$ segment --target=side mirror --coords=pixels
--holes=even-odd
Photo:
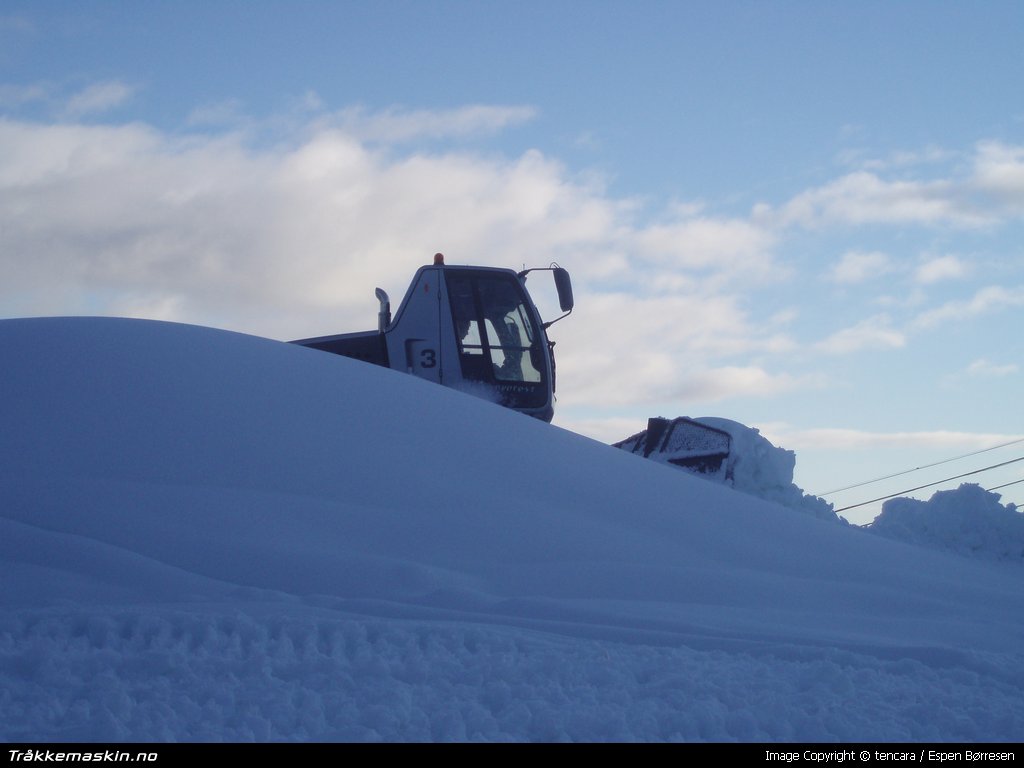
[[[559,300],[561,311],[568,312],[572,310],[574,305],[573,293],[570,276],[567,270],[557,266],[553,271],[553,275]]]
[[[546,329],[559,320],[569,315],[574,307],[574,302],[570,276],[567,270],[552,263],[551,267],[526,269],[518,273],[518,277],[524,282],[528,273],[534,271],[551,271],[555,282],[561,311],[565,313],[559,317],[543,323],[543,327]]]

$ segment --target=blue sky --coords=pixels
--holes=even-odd
[[[556,423],[608,442],[639,430],[649,415],[721,416],[759,427],[773,441],[797,452],[797,484],[816,493],[1024,438],[1020,407],[1024,289],[1024,80],[1019,51],[1024,9],[1019,3],[377,2],[7,3],[0,14],[0,315],[121,314],[193,322],[285,339],[373,327],[376,284],[400,296],[415,268],[440,249],[456,262],[520,267],[558,261],[573,273],[579,309],[555,328],[560,380]],[[1024,456],[1020,443],[835,497],[837,507]],[[986,487],[1024,478],[1019,464],[973,478]],[[1024,502],[1022,484],[1002,489],[1005,501]]]

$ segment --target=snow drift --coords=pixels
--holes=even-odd
[[[618,448],[642,455],[654,461],[676,467],[704,479],[720,483],[743,492],[823,519],[846,524],[846,520],[835,513],[831,504],[820,498],[806,493],[793,482],[796,457],[794,452],[774,445],[760,434],[759,430],[728,419],[717,417],[678,417],[672,420],[657,417],[649,420],[648,429],[614,444]]]
[[[1014,738],[1024,726],[1024,593],[1020,568],[958,558],[838,526],[686,475],[468,396],[384,369],[274,341],[190,326],[128,320],[51,318],[0,322],[3,432],[0,436],[0,739],[16,740],[455,739],[560,740],[997,740]]]
[[[973,557],[1024,563],[1024,517],[1012,504],[1001,505],[999,494],[985,490],[976,484],[964,483],[957,490],[937,491],[927,502],[909,498],[888,499],[883,505],[882,511],[869,527],[869,531],[896,540],[946,550]]]

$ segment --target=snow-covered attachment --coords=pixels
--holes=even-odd
[[[708,426],[687,417],[679,417],[671,420],[661,417],[651,417],[647,429],[613,445],[614,446],[654,460],[684,468],[703,475],[709,475],[721,480],[731,479],[732,475],[728,461],[732,439],[727,431]]]
[[[293,343],[407,372],[436,383],[465,391],[546,421],[552,420],[555,385],[554,343],[548,340],[546,329],[570,313],[574,305],[569,273],[558,265],[519,272],[507,269],[445,265],[443,256],[436,253],[433,264],[419,268],[393,321],[388,296],[380,287],[375,292],[380,305],[377,330],[297,340]],[[528,272],[552,271],[562,316],[544,323],[525,286]]]
[[[820,498],[806,494],[794,484],[795,452],[774,445],[753,428],[728,419],[711,417],[667,419],[656,417],[648,420],[648,429],[612,445],[658,462],[672,465],[741,491],[823,519],[846,522],[834,512],[832,505]]]

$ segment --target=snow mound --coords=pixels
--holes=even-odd
[[[876,534],[892,539],[980,558],[1024,563],[1024,514],[1017,512],[1013,505],[1000,505],[1000,494],[987,491],[976,484],[964,483],[958,489],[935,492],[928,501],[900,497],[888,500],[884,503],[881,512],[866,529]]]
[[[627,451],[645,455],[652,461],[681,469],[693,475],[816,517],[849,525],[848,521],[835,513],[832,504],[803,492],[793,481],[796,457],[794,452],[775,446],[756,429],[728,419],[715,417],[651,419],[647,430],[614,444]],[[902,497],[887,500],[881,513],[866,530],[893,540],[983,559],[1024,562],[1024,516],[1011,505],[999,505],[1000,495],[985,491],[975,484],[964,484],[957,491],[939,491],[927,502]],[[709,427],[710,431],[702,432],[700,426]]]
[[[760,434],[759,430],[728,419],[713,417],[700,417],[696,421],[731,434],[733,448],[730,463],[732,481],[731,486],[735,489],[811,515],[817,518],[842,522],[847,522],[835,513],[831,504],[818,497],[807,494],[793,482],[796,459],[796,452],[776,446]]]
[[[641,454],[658,463],[674,466],[701,478],[722,484],[747,494],[823,519],[846,524],[846,520],[836,515],[831,504],[818,497],[806,494],[793,481],[796,458],[794,452],[774,445],[760,434],[759,430],[728,419],[716,417],[679,417],[672,420],[658,418],[649,420],[648,429],[614,445],[624,450]]]
[[[0,322],[0,499],[0,741],[414,740],[1011,741],[1023,731],[1024,571],[869,536],[676,471],[455,391],[399,373],[294,345],[195,326],[104,318],[46,318]]]

